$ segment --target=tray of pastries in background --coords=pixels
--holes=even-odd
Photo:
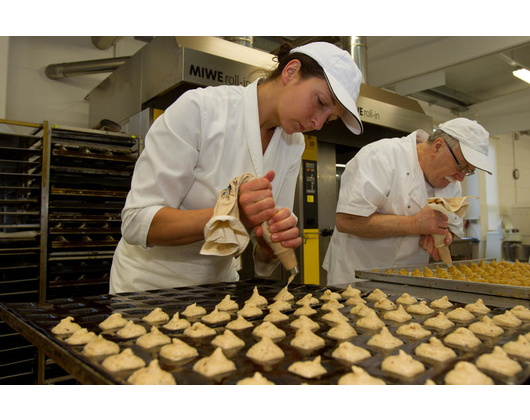
[[[439,263],[373,269],[355,270],[355,277],[363,279],[449,290],[461,291],[514,298],[530,299],[530,264],[521,262],[497,261],[493,259],[482,259],[480,260],[471,260],[457,261],[450,265]]]

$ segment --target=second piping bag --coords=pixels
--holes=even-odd
[[[427,205],[433,209],[439,211],[448,216],[454,213],[461,218],[463,218],[469,206],[468,198],[479,198],[472,196],[465,196],[463,197],[445,198],[435,197],[427,199]],[[441,258],[444,263],[448,265],[452,264],[452,260],[448,246],[444,242],[446,235],[432,234],[435,246],[438,250]]]
[[[205,241],[201,249],[200,254],[207,255],[229,256],[236,257],[244,251],[249,241],[249,236],[239,217],[239,210],[238,201],[239,189],[241,185],[256,178],[255,174],[249,173],[243,173],[231,181],[228,187],[220,192],[214,209],[213,217],[209,220],[204,229]],[[280,243],[272,242],[271,237],[267,221],[261,225],[263,230],[263,237],[283,265],[290,273],[289,284],[299,271],[297,259],[293,249],[283,247]]]

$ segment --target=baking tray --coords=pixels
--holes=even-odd
[[[397,272],[403,269],[412,272],[418,269],[423,272],[426,266],[434,271],[437,266],[446,269],[448,265],[441,263],[435,263],[424,265],[413,265],[360,270],[355,271],[356,278],[408,285],[440,289],[459,291],[530,300],[530,287],[505,285],[501,284],[482,283],[469,281],[426,277],[386,273],[390,269]],[[456,264],[468,265],[471,263],[479,264],[483,259],[476,260],[467,260],[454,262]],[[484,259],[484,263],[490,263],[494,259]]]
[[[0,304],[0,315],[11,325],[67,370],[85,383],[126,384],[128,374],[113,374],[105,370],[101,365],[102,360],[86,357],[81,353],[83,346],[67,346],[62,337],[52,335],[51,330],[63,317],[74,316],[74,321],[90,331],[101,333],[98,324],[112,313],[119,312],[127,319],[145,327],[149,331],[152,326],[141,319],[158,306],[171,317],[177,311],[181,312],[192,303],[205,307],[209,313],[228,293],[242,307],[256,285],[260,294],[271,303],[273,298],[286,283],[257,279],[232,283],[221,283],[144,292],[51,300],[43,303]],[[337,384],[340,377],[351,372],[351,364],[336,360],[331,355],[339,342],[326,336],[331,326],[320,318],[326,312],[316,305],[317,314],[311,316],[321,327],[315,334],[325,339],[325,347],[311,351],[298,350],[290,345],[296,331],[289,325],[296,317],[292,311],[287,312],[289,320],[275,324],[286,332],[286,337],[276,344],[285,352],[285,358],[275,364],[259,364],[247,358],[246,353],[250,347],[258,341],[251,333],[254,328],[234,333],[245,341],[245,346],[235,351],[225,351],[226,356],[235,363],[237,368],[235,372],[208,379],[193,371],[193,366],[199,359],[212,354],[215,348],[210,342],[214,337],[194,339],[183,336],[182,332],[169,331],[160,326],[160,331],[169,336],[179,338],[197,349],[200,355],[188,361],[175,363],[169,362],[158,356],[159,348],[146,350],[135,344],[135,340],[120,340],[112,333],[104,334],[106,338],[119,344],[121,350],[130,348],[148,364],[152,359],[159,359],[160,366],[171,373],[178,384],[191,385],[235,384],[241,379],[249,377],[258,372],[276,384]],[[371,357],[356,364],[372,375],[382,379],[388,384],[424,384],[429,378],[441,385],[445,374],[460,360],[474,362],[479,355],[491,352],[494,345],[502,345],[530,331],[530,322],[526,322],[517,328],[506,329],[503,335],[494,339],[483,339],[483,344],[474,350],[454,349],[458,357],[447,363],[434,363],[414,356],[414,350],[419,344],[428,341],[430,337],[418,340],[398,336],[405,343],[400,348],[424,364],[426,371],[412,378],[398,377],[381,371],[381,364],[385,357],[398,353],[398,349],[384,350],[370,346],[366,343],[377,331],[364,330],[355,326],[358,317],[349,313],[352,306],[346,305],[340,310],[359,334],[348,341],[371,352]],[[296,361],[312,360],[319,355],[327,373],[315,379],[304,378],[287,371],[288,367]],[[309,293],[318,298],[326,289],[341,292],[340,288],[291,283],[289,290],[295,297],[295,301]],[[530,361],[519,361],[523,369],[521,373],[512,378],[489,374],[496,384],[526,384],[530,377]],[[468,322],[442,332],[431,330],[432,335],[441,339],[459,326],[468,326]],[[384,321],[390,332],[395,336],[399,324]],[[507,308],[488,305],[492,310],[490,316],[503,313]],[[413,314],[413,321],[422,324],[428,317]],[[255,328],[263,321],[263,316],[250,320]],[[214,327],[218,336],[223,333],[225,323]],[[402,293],[387,293],[390,300],[395,301]],[[451,300],[457,308],[465,304]],[[362,296],[366,297],[372,291],[363,291]],[[385,311],[377,309],[378,315]],[[366,305],[373,308],[369,300]]]

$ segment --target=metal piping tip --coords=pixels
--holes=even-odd
[[[291,275],[295,275],[299,273],[299,269],[298,266],[297,266],[293,267],[293,268],[289,270]]]

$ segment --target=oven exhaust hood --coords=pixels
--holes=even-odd
[[[156,37],[130,58],[89,93],[89,127],[95,126],[103,119],[108,119],[122,124],[146,108],[155,108],[164,110],[188,89],[204,86],[227,85],[239,85],[246,86],[258,77],[257,70],[273,68],[276,64],[271,54],[215,37],[182,37]],[[368,85],[363,83],[357,103],[362,122],[407,132],[421,128],[429,132],[432,128],[432,119],[426,115],[416,101]]]
[[[121,123],[146,108],[165,109],[185,91],[192,88],[226,84],[243,86],[249,84],[252,72],[261,68],[270,69],[275,65],[270,54],[215,37],[155,37],[89,93],[89,126],[93,126],[103,119],[108,119]]]

